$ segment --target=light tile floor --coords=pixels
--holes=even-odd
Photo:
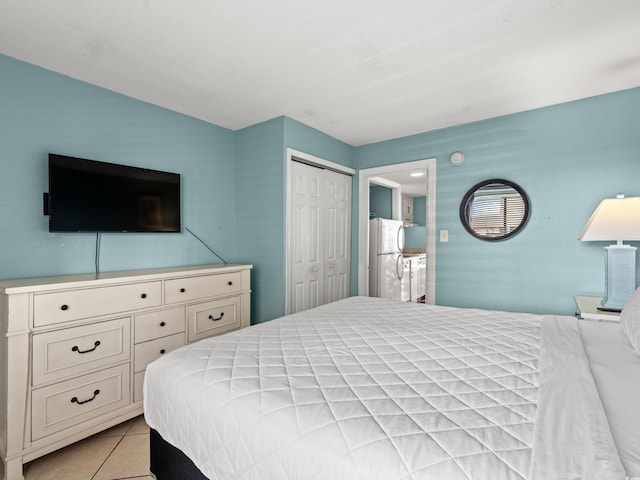
[[[105,431],[33,461],[24,466],[24,472],[25,480],[114,480],[129,479],[146,480],[154,478],[149,475],[149,429],[142,415]]]

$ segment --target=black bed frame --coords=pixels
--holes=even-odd
[[[208,480],[187,456],[178,449],[166,442],[156,430],[150,428],[150,470],[157,480]]]

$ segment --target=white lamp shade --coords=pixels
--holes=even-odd
[[[640,197],[631,197],[614,198],[604,199],[598,206],[587,223],[579,237],[583,241],[607,241],[640,240]]]

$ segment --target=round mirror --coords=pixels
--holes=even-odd
[[[523,189],[515,183],[501,179],[491,179],[479,183],[474,186],[465,194],[460,205],[460,218],[463,225],[468,232],[475,237],[483,240],[492,241],[504,240],[518,233],[525,225],[529,216],[529,201]]]

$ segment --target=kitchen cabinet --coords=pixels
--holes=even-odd
[[[406,302],[410,302],[412,297],[411,294],[412,277],[411,270],[411,258],[403,258],[403,273],[401,283],[401,295],[400,300]]]
[[[426,254],[414,254],[405,256],[404,263],[404,272],[402,286],[402,301],[418,302],[421,296],[426,295]]]
[[[414,219],[413,210],[413,197],[406,196],[402,196],[402,205],[403,213],[402,219],[405,225],[413,224],[413,217]]]
[[[418,257],[418,282],[417,291],[418,289],[417,295],[418,299],[425,295],[426,295],[426,282],[427,264],[426,253]]]

